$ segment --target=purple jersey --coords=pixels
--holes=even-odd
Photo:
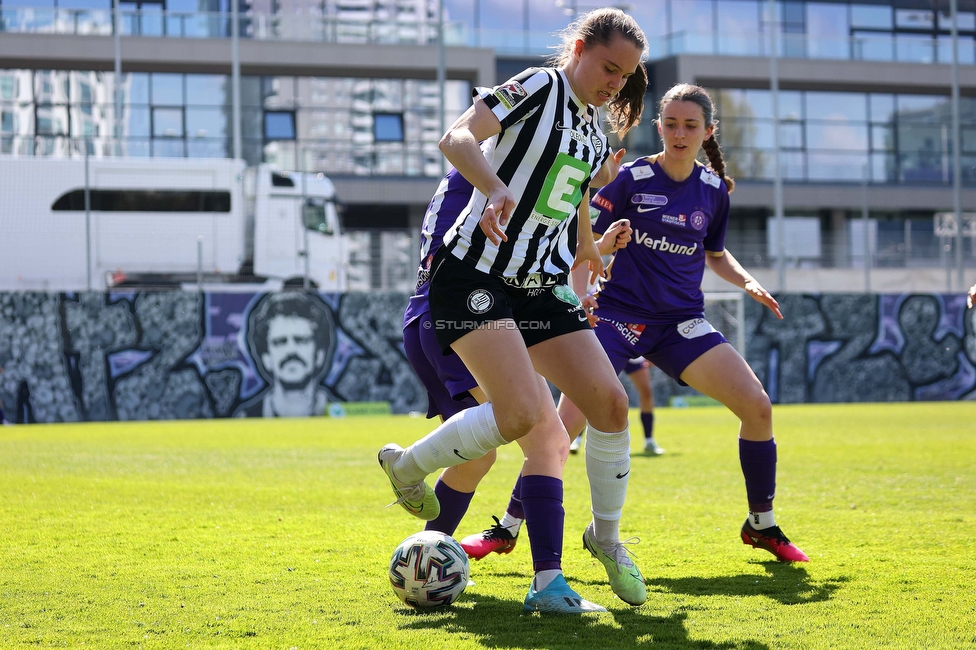
[[[649,323],[677,322],[704,315],[704,297],[701,287],[705,263],[705,252],[723,252],[729,214],[729,194],[721,179],[702,166],[697,166],[689,178],[680,182],[673,181],[656,163],[643,158],[621,166],[617,179],[600,190],[592,202],[591,209],[599,212],[594,223],[594,232],[603,233],[617,219],[628,219],[633,229],[632,240],[615,254],[610,280],[604,284],[598,298],[600,316]]]
[[[454,224],[458,216],[470,201],[473,193],[473,186],[453,167],[441,181],[428,207],[423,223],[420,240],[421,248],[421,262],[418,272],[415,294],[409,301],[404,317],[405,326],[430,309],[427,300],[432,260],[442,244],[446,233]]]

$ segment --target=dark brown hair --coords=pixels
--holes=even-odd
[[[726,175],[726,164],[719,144],[717,140],[717,122],[714,118],[715,109],[713,101],[705,89],[696,85],[682,83],[674,86],[668,90],[660,100],[658,122],[660,123],[661,115],[668,104],[674,101],[687,101],[695,103],[702,108],[705,126],[712,125],[713,129],[712,136],[703,141],[702,145],[709,162],[709,168],[724,181],[730,194],[734,189],[735,184],[733,178]]]
[[[561,33],[562,40],[561,49],[549,59],[549,64],[558,67],[563,67],[571,61],[576,41],[581,40],[587,48],[598,45],[610,46],[614,38],[618,34],[631,42],[645,54],[648,46],[646,36],[633,18],[619,9],[613,8],[603,8],[589,12],[574,22]],[[619,93],[608,102],[607,118],[612,132],[617,133],[622,137],[632,128],[639,125],[644,106],[644,99],[647,89],[647,72],[642,61],[633,75],[629,77]]]

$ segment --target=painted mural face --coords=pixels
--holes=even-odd
[[[261,360],[267,370],[286,388],[297,389],[306,386],[315,376],[324,364],[326,351],[316,347],[314,324],[307,319],[297,316],[288,316],[280,315],[272,318],[268,326],[267,352],[263,354]]]

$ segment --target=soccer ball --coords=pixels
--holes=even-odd
[[[399,544],[392,556],[389,567],[389,578],[394,591],[403,602],[414,608],[429,608],[446,607],[454,602],[467,586],[470,568],[466,553],[455,539],[443,533],[434,531],[422,531],[407,538]]]

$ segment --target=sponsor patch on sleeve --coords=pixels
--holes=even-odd
[[[720,178],[706,169],[703,169],[700,177],[701,181],[718,189],[721,183]]]
[[[654,175],[653,169],[648,165],[644,165],[640,166],[631,167],[630,169],[632,176],[635,180],[639,180],[647,178],[653,177]]]
[[[610,201],[605,197],[601,195],[597,195],[593,200],[592,203],[609,211],[612,212],[614,211],[614,207],[611,201]]]
[[[513,81],[496,88],[493,94],[499,101],[499,102],[510,111],[528,96],[527,92],[517,81]]]

